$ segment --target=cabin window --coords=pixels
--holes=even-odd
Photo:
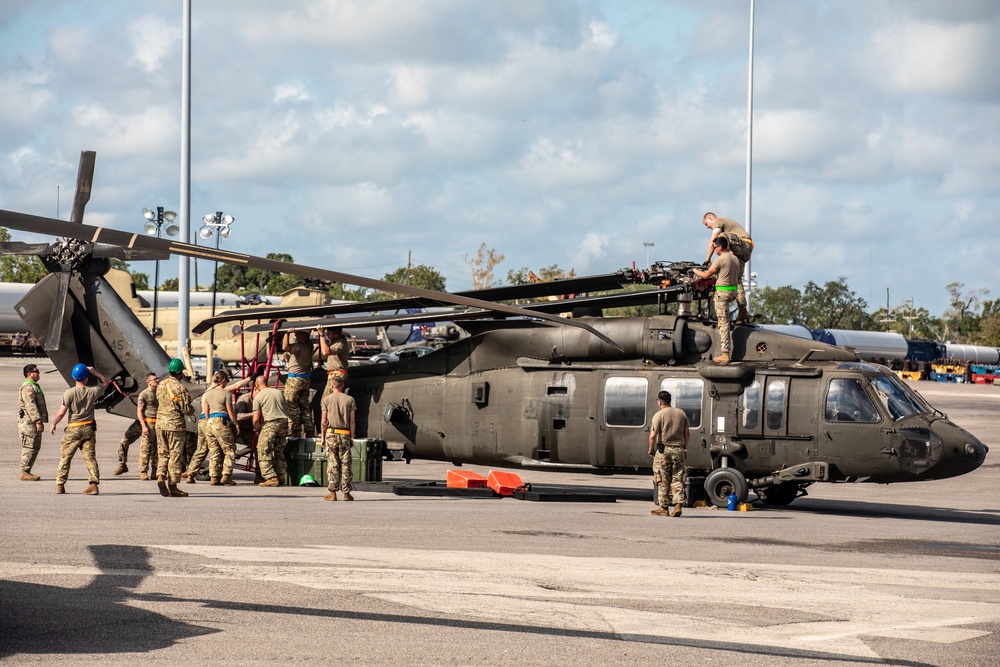
[[[772,381],[767,385],[766,402],[766,428],[773,431],[781,429],[784,422],[784,415],[786,386],[784,381]]]
[[[665,378],[660,382],[660,390],[670,392],[672,399],[672,406],[680,409],[686,414],[690,427],[695,429],[701,427],[702,411],[702,398],[704,381],[700,379]]]
[[[825,417],[827,421],[839,422],[874,423],[879,421],[879,415],[874,405],[858,379],[848,378],[830,380],[825,409]]]
[[[759,425],[759,420],[761,393],[761,387],[760,382],[755,380],[745,391],[742,398],[742,407],[741,424],[744,429],[749,430],[757,429]]]
[[[605,387],[604,401],[605,409],[605,423],[609,426],[643,427],[645,423],[646,401],[648,382],[646,378],[640,377],[620,377],[607,379]]]

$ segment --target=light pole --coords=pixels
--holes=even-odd
[[[650,267],[649,254],[649,249],[655,246],[655,243],[651,242],[643,242],[643,244],[646,248],[646,264],[645,268],[647,269]]]
[[[149,208],[144,208],[142,212],[144,217],[147,221],[144,226],[145,233],[149,235],[155,234],[158,240],[161,236],[161,230],[166,220],[167,226],[163,231],[169,236],[176,236],[179,231],[179,226],[173,222],[178,215],[172,211],[164,211],[163,206],[158,206],[155,213]],[[159,275],[159,258],[155,263],[154,295],[153,308],[152,335],[157,337],[157,318]]]
[[[228,238],[231,232],[231,224],[235,222],[235,217],[219,211],[214,214],[208,214],[203,217],[205,223],[199,232],[199,236],[204,239],[210,239],[214,235],[216,239],[215,248],[219,249],[221,238]],[[206,377],[210,378],[214,369],[214,326],[211,330],[209,350],[206,356]],[[217,259],[214,266],[213,281],[212,317],[216,315],[217,276],[218,268]]]

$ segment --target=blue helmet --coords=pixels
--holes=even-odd
[[[89,371],[87,366],[83,363],[79,363],[74,366],[72,370],[71,375],[74,380],[81,381],[86,380],[89,376]]]

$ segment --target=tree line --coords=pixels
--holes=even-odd
[[[957,343],[1000,347],[1000,300],[987,300],[988,289],[966,290],[964,283],[955,282],[945,286],[950,305],[941,316],[934,316],[924,308],[916,308],[910,303],[869,311],[869,304],[846,286],[846,278],[841,277],[822,286],[810,281],[801,289],[789,285],[756,289],[751,296],[751,309],[760,316],[757,322],[771,324],[800,324],[812,329],[839,329],[898,332],[908,339],[928,339]]]

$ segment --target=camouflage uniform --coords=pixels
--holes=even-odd
[[[92,386],[86,387],[76,386],[66,391],[63,396],[63,403],[68,409],[68,423],[61,441],[61,457],[56,478],[57,485],[64,485],[68,477],[72,459],[78,449],[82,450],[88,473],[89,483],[99,485],[100,477],[96,454],[96,425],[94,421],[94,405],[104,390],[104,386]]]
[[[684,489],[686,479],[686,469],[684,465],[684,451],[681,445],[665,445],[658,449],[654,457],[653,466],[653,479],[657,486],[657,498],[660,508],[666,508],[671,505],[686,503]]]
[[[664,509],[671,505],[685,505],[685,486],[687,471],[684,465],[684,450],[683,435],[688,423],[685,413],[680,409],[668,406],[661,409],[655,414],[651,423],[651,429],[655,434],[656,448],[653,463],[653,478],[657,486],[659,506]]]
[[[728,308],[732,301],[736,300],[741,307],[745,307],[746,303],[745,298],[741,300],[736,286],[740,285],[739,290],[743,289],[738,279],[742,262],[731,252],[726,252],[716,257],[712,265],[716,271],[716,288],[714,296],[720,342],[720,353],[728,355],[732,349]]]
[[[157,471],[159,457],[156,430],[157,399],[155,391],[148,388],[139,394],[139,398],[144,404],[143,418],[146,423],[148,435],[141,435],[139,461],[139,472],[144,473],[148,471],[149,475],[155,478]]]
[[[333,429],[327,429],[324,442],[324,447],[328,465],[328,474],[329,478],[328,489],[334,492],[339,488],[346,493],[350,491],[353,479],[352,468],[352,448],[353,444],[350,434],[335,433]]]
[[[353,397],[343,393],[332,393],[323,399],[321,404],[323,413],[326,417],[328,427],[324,435],[324,447],[327,459],[329,480],[328,490],[335,493],[339,488],[346,493],[350,493],[352,481],[352,459],[351,418],[357,409]]]
[[[193,415],[194,411],[189,392],[179,380],[169,375],[157,388],[156,397],[158,402],[157,415],[158,462],[157,477],[163,476],[172,484],[177,484],[183,471],[182,459],[187,438],[185,415]]]
[[[343,335],[339,335],[329,346],[330,353],[326,359],[327,382],[323,395],[324,398],[332,393],[332,376],[339,374],[346,376],[348,371],[348,367],[350,352],[348,341]]]
[[[725,236],[729,244],[729,249],[740,262],[738,277],[735,283],[738,287],[736,300],[744,308],[747,304],[743,285],[743,281],[746,263],[750,260],[754,247],[753,243],[745,228],[733,219],[722,217],[717,217],[712,229],[720,229],[720,236]]]
[[[127,458],[130,445],[139,439],[142,435],[142,424],[136,419],[128,428],[121,439],[118,454],[119,463],[123,466],[127,464]]]
[[[258,436],[257,447],[258,466],[262,477],[266,480],[277,477],[281,480],[286,479],[287,469],[287,463],[285,459],[284,452],[288,436],[288,420],[273,420],[264,423]]]
[[[210,476],[214,478],[232,475],[235,458],[235,434],[228,420],[220,417],[210,417],[207,422],[205,437],[209,448]]]
[[[287,466],[284,455],[288,434],[288,413],[282,393],[276,389],[266,388],[257,392],[253,400],[252,407],[254,412],[260,411],[261,428],[257,440],[257,450],[258,466],[261,476],[267,481],[276,477],[281,481],[286,480]]]
[[[228,411],[232,398],[230,392],[226,388],[216,386],[206,392],[202,397],[203,407],[207,406],[207,418],[205,422],[203,437],[205,445],[209,452],[210,478],[218,479],[225,475],[231,476],[235,454],[235,444],[233,428],[228,415]]]
[[[289,437],[300,437],[305,433],[307,438],[315,434],[315,426],[310,401],[312,359],[314,348],[311,342],[299,343],[289,344],[289,349],[287,354],[288,374],[284,389],[284,394],[288,419],[288,431]]]
[[[43,391],[37,383],[26,379],[19,390],[20,410],[20,417],[18,425],[22,448],[21,453],[21,471],[30,474],[39,451],[42,438],[42,434],[38,429],[38,422],[45,423],[49,420]]]
[[[196,447],[192,453],[188,456],[187,449],[190,443],[190,437],[185,441],[185,456],[183,462],[183,466],[186,472],[184,474],[192,475],[198,473],[201,466],[208,455],[208,447],[206,437],[206,429],[207,419],[205,415],[201,414],[198,421]]]

